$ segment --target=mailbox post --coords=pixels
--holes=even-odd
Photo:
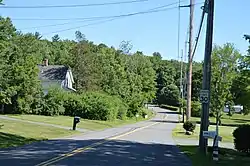
[[[219,155],[218,157],[219,153],[219,141],[222,141],[222,137],[217,134],[219,132],[215,131],[203,131],[203,137],[206,139],[213,139],[213,159],[214,161],[218,161]]]
[[[81,122],[80,121],[80,117],[74,117],[73,122],[73,130],[76,130],[76,127],[77,123]]]

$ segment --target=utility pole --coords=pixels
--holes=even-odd
[[[207,138],[206,140],[203,136],[203,131],[208,131],[209,119],[209,110],[210,96],[211,76],[211,56],[212,50],[213,30],[214,10],[214,0],[206,0],[206,3],[203,10],[207,13],[207,24],[206,35],[205,52],[203,70],[203,75],[202,90],[207,91],[208,91],[208,102],[203,102],[202,105],[202,112],[201,121],[200,132],[199,143],[200,151],[204,154],[206,154],[207,150]]]
[[[184,80],[183,85],[184,83],[184,89],[183,94],[184,92],[184,97],[186,100],[187,94],[187,66],[186,62],[187,52],[187,47],[188,41],[187,40],[189,39],[186,39],[185,43],[185,47],[184,60],[185,64],[184,69],[185,73],[184,71],[185,76],[184,74]],[[184,109],[182,113],[183,113],[182,117],[183,115],[183,119],[182,120],[184,124],[185,120],[185,115],[186,109],[184,112]]]
[[[183,100],[184,96],[183,91],[184,87],[183,89],[184,85],[183,87],[183,50],[181,50],[181,58],[180,73],[180,96],[182,100],[181,99],[180,112],[182,110],[183,113]],[[184,124],[184,122],[184,113],[182,118],[183,118],[182,120]]]
[[[190,9],[189,26],[189,44],[188,61],[188,71],[187,88],[187,104],[186,117],[186,121],[188,121],[190,119],[191,115],[191,105],[192,89],[192,53],[193,31],[194,22],[193,18],[194,10],[194,0],[190,0]]]

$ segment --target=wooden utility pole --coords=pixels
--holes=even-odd
[[[187,104],[186,117],[186,121],[188,121],[190,119],[191,115],[191,109],[192,87],[192,50],[193,34],[193,30],[194,22],[193,18],[194,12],[194,0],[190,0],[190,9],[189,26],[189,44],[188,61],[188,70],[187,87]]]
[[[201,153],[206,154],[207,150],[207,141],[208,140],[203,137],[203,131],[208,131],[209,121],[209,112],[210,96],[211,76],[211,58],[212,50],[213,32],[214,12],[214,0],[206,0],[206,2],[203,11],[204,9],[207,14],[207,24],[206,35],[205,52],[203,68],[203,77],[202,88],[203,92],[207,92],[208,100],[202,102],[202,112],[201,121],[200,132],[199,145]]]
[[[180,111],[183,112],[183,104],[184,94],[184,90],[183,86],[184,88],[183,79],[183,50],[181,50],[181,57],[180,72],[180,96],[182,100],[181,99]],[[182,120],[184,124],[184,114],[183,116],[183,120]]]

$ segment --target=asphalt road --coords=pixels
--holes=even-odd
[[[175,127],[178,116],[172,112],[157,108],[153,109],[158,113],[154,119],[147,121],[125,126],[87,134],[70,138],[58,139],[31,144],[20,148],[16,148],[0,150],[0,165],[8,165],[43,166],[47,165],[62,166],[133,166],[191,166],[190,160],[184,155],[180,151],[175,145],[171,135],[172,129]]]

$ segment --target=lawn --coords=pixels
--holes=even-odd
[[[138,121],[146,120],[143,118],[138,118],[136,121],[136,118],[131,118],[133,119],[124,120],[106,121],[89,120],[85,119],[81,119],[80,123],[77,124],[77,128],[79,128],[91,130],[103,130],[103,129],[115,127],[124,125],[129,124],[135,123]],[[52,117],[48,116],[32,115],[7,115],[10,117],[25,120],[37,122],[41,122],[50,124],[54,124],[63,126],[68,127],[72,127],[73,119],[73,117],[65,116],[56,116]],[[149,117],[150,119],[153,115],[153,112]]]
[[[185,130],[183,128],[183,124],[181,123],[179,123],[173,131],[173,137],[181,138],[186,139],[188,138],[199,139],[200,126],[198,123],[196,126],[195,132],[191,135],[185,135]],[[232,132],[234,131],[235,127],[223,126],[219,126],[219,135],[222,136],[222,142],[233,142],[233,137]],[[210,125],[209,128],[209,130],[215,131],[215,127],[214,125]]]
[[[243,124],[250,124],[250,115],[248,115],[236,114],[236,113],[231,117],[224,113],[222,117],[222,125],[227,126],[235,126]],[[201,119],[198,117],[193,117],[192,116],[191,121],[195,121],[199,123]],[[216,119],[213,117],[208,118],[210,119],[210,123],[212,124],[213,123],[215,124],[216,123]]]
[[[44,140],[72,135],[74,134],[78,134],[80,132],[68,130],[51,127],[46,126],[36,125],[28,123],[1,119],[0,123],[4,125],[0,129],[0,148],[2,148],[18,146],[22,145],[36,141]]]
[[[249,166],[250,164],[250,157],[240,153],[232,149],[220,148],[219,153],[219,161],[217,162],[212,161],[212,157],[211,154],[212,150],[210,147],[208,150],[209,152],[207,156],[206,157],[203,155],[199,153],[198,148],[197,146],[179,146],[179,147],[181,150],[183,152],[191,159],[192,163],[193,166],[233,166],[237,165],[242,166]]]

